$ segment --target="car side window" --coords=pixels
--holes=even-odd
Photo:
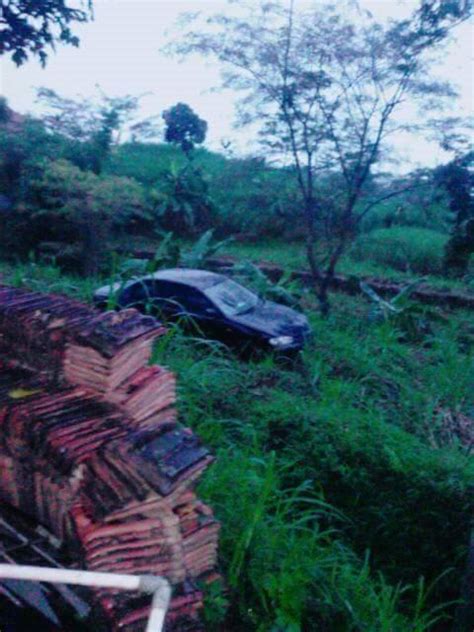
[[[186,312],[190,314],[202,315],[206,313],[206,310],[212,309],[213,305],[201,291],[195,288],[181,284],[172,284],[173,286],[168,298],[176,303],[176,311],[181,311],[180,307]]]
[[[217,314],[217,311],[209,299],[199,290],[191,288],[188,303],[190,311],[193,313],[205,315],[212,310]]]
[[[128,306],[137,306],[146,304],[150,298],[152,289],[149,280],[138,280],[124,290],[121,297],[121,301]]]

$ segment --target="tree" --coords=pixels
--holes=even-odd
[[[58,157],[63,153],[64,145],[61,138],[56,135],[47,132],[43,124],[39,121],[29,117],[21,117],[18,121],[11,109],[5,104],[6,112],[5,119],[0,121],[0,192],[5,194],[14,201],[19,200],[25,187],[24,183],[29,171],[37,160]]]
[[[188,104],[179,103],[163,112],[162,117],[165,123],[165,141],[180,146],[187,159],[187,164],[180,166],[174,163],[163,175],[163,185],[158,192],[158,206],[161,216],[161,223],[164,228],[175,232],[181,235],[188,235],[194,233],[198,230],[207,230],[210,226],[210,219],[213,213],[213,204],[208,192],[208,184],[200,168],[192,165],[192,152],[196,144],[200,144],[204,142],[207,130],[207,123],[196,114]]]
[[[8,120],[10,116],[10,110],[8,106],[7,100],[3,97],[0,97],[0,124],[6,123]]]
[[[22,0],[0,0],[0,55],[10,54],[13,61],[19,66],[27,61],[30,55],[38,57],[42,65],[46,64],[49,48],[54,50],[57,42],[79,46],[79,38],[72,33],[69,25],[73,22],[86,22],[92,18],[92,0],[86,0]]]
[[[101,92],[97,102],[62,97],[53,90],[41,87],[38,91],[38,99],[46,108],[46,112],[42,119],[47,129],[54,133],[59,134],[72,142],[71,155],[67,157],[81,168],[92,170],[95,174],[100,174],[114,144],[119,142],[122,131],[133,121],[139,106],[141,97],[127,95],[120,97],[109,97]]]
[[[473,196],[474,180],[473,166],[474,162],[474,152],[470,151],[467,155],[459,157],[447,164],[436,169],[434,173],[435,182],[446,190],[449,198],[449,208],[452,215],[452,235],[446,245],[445,254],[445,265],[448,272],[457,276],[462,276],[466,272],[470,258],[474,251],[474,200]]]
[[[183,103],[179,103],[162,113],[162,117],[166,123],[165,140],[170,143],[180,145],[184,153],[189,157],[191,152],[196,144],[200,144],[204,142],[208,126],[206,121],[202,119],[193,111],[191,107]]]
[[[433,109],[445,96],[455,96],[449,86],[429,79],[430,52],[444,41],[450,29],[470,13],[470,4],[462,1],[444,2],[422,0],[410,19],[382,25],[375,22],[370,15],[359,11],[355,17],[337,7],[317,5],[307,10],[296,10],[295,0],[288,3],[262,1],[260,5],[239,3],[239,14],[215,15],[197,29],[187,32],[173,50],[179,54],[200,53],[213,56],[223,64],[224,87],[243,90],[244,96],[239,105],[240,124],[255,123],[260,124],[260,138],[267,152],[274,152],[287,162],[290,155],[299,188],[306,224],[306,252],[316,291],[323,313],[329,310],[328,293],[340,258],[351,244],[361,220],[379,201],[365,198],[374,166],[380,160],[390,135],[407,127],[394,116],[408,97]],[[327,182],[328,174],[334,174],[338,182],[329,204],[321,193],[319,184],[322,173]],[[329,209],[333,230],[330,240],[321,247],[322,233],[320,228]],[[384,194],[384,199],[396,195],[398,190]],[[249,13],[243,16],[244,5]]]

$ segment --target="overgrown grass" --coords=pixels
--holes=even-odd
[[[201,485],[200,493],[215,509],[223,524],[221,551],[224,572],[229,582],[231,607],[225,629],[286,630],[422,630],[432,628],[426,611],[415,613],[420,575],[429,583],[446,573],[432,589],[428,608],[456,597],[465,555],[472,504],[469,487],[474,479],[474,465],[465,447],[432,438],[433,408],[438,404],[466,412],[472,411],[473,357],[461,350],[457,336],[469,327],[468,315],[458,315],[457,327],[442,324],[427,347],[408,347],[388,325],[368,329],[365,308],[354,299],[341,299],[330,321],[314,318],[316,345],[306,351],[297,370],[280,367],[271,357],[246,365],[206,343],[193,343],[176,329],[157,346],[155,359],[171,366],[179,375],[181,416],[214,450],[218,458]]]
[[[419,274],[431,274],[435,275],[443,273],[443,254],[448,235],[424,228],[402,226],[375,230],[358,238],[351,252],[352,257],[357,260],[369,260],[381,265],[385,265],[396,270]]]
[[[183,423],[192,427],[218,458],[201,481],[199,495],[212,506],[221,522],[220,558],[227,589],[213,587],[206,600],[207,627],[232,631],[413,632],[449,630],[455,605],[445,605],[458,597],[467,548],[474,473],[473,453],[454,436],[447,437],[436,428],[438,409],[474,416],[474,383],[472,314],[457,311],[448,318],[431,320],[429,332],[417,343],[408,343],[393,323],[369,324],[367,304],[359,298],[337,296],[329,320],[311,315],[315,339],[293,366],[280,365],[271,355],[245,363],[215,343],[185,336],[178,325],[156,343],[153,361],[170,366],[178,375],[180,417]],[[24,266],[0,269],[7,282],[40,290],[62,292],[87,300],[98,281],[61,276],[53,266],[45,268],[31,262]]]
[[[21,288],[22,287],[37,291],[65,294],[83,301],[90,302],[94,291],[101,283],[101,279],[97,278],[85,278],[81,276],[70,275],[64,274],[56,265],[46,265],[30,260],[29,262],[15,265],[6,263],[0,261],[0,283],[6,283],[15,287]]]
[[[361,244],[357,241],[354,249],[341,258],[337,271],[342,274],[364,277],[370,276],[402,282],[413,280],[413,274],[424,275],[427,284],[440,289],[474,292],[474,259],[468,273],[464,279],[452,279],[440,274],[440,264],[443,254],[443,247],[446,237],[434,231],[412,228],[396,228],[373,231],[376,239],[380,232],[384,236],[386,231],[420,231],[426,240],[434,233],[439,249],[435,251],[433,244],[427,246],[424,252],[424,244],[419,247],[415,245],[415,251],[410,253],[406,240],[399,252],[396,244],[389,239],[384,245],[383,239],[375,244],[371,244],[372,232],[360,238],[369,245],[366,251],[359,250]],[[277,240],[270,240],[259,244],[245,243],[232,243],[219,254],[233,256],[239,259],[246,259],[256,262],[262,261],[279,265],[288,270],[304,269],[308,267],[306,261],[304,244],[299,242],[288,243]],[[410,268],[410,257],[414,262],[414,267]],[[430,251],[433,257],[430,264]],[[433,269],[429,271],[430,265]],[[385,253],[386,248],[389,252]]]

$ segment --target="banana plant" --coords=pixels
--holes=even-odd
[[[214,256],[218,251],[223,249],[224,247],[233,242],[233,236],[220,241],[214,241],[214,230],[210,229],[201,235],[199,239],[195,242],[189,250],[183,251],[181,252],[180,265],[184,267],[195,268],[200,268],[206,265],[208,259]]]
[[[400,314],[409,307],[408,299],[413,291],[426,280],[424,277],[415,280],[403,288],[395,297],[390,300],[383,299],[379,294],[364,281],[360,281],[359,285],[361,289],[374,303],[370,313],[370,319],[374,321],[389,320],[393,315]]]
[[[265,298],[285,304],[291,307],[299,307],[301,296],[298,283],[290,280],[290,273],[285,273],[280,280],[274,284],[256,265],[246,260],[245,262],[234,265],[232,269],[232,274],[235,278],[252,287],[256,293]]]
[[[382,298],[376,291],[363,281],[359,283],[361,289],[371,300],[373,304],[369,312],[369,321],[373,323],[390,322],[400,331],[403,339],[412,342],[420,342],[428,335],[432,333],[431,323],[436,320],[445,320],[437,309],[409,300],[410,296],[421,283],[425,281],[424,277],[407,284],[393,299],[389,300]]]

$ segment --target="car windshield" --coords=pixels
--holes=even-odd
[[[257,295],[232,280],[227,280],[210,287],[205,290],[207,297],[228,317],[244,314],[257,306],[259,299]]]

